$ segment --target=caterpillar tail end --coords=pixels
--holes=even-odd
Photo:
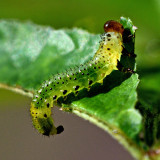
[[[51,116],[51,108],[45,109],[43,112],[43,108],[39,109],[36,109],[34,103],[31,103],[31,107],[30,111],[31,113],[33,126],[38,130],[38,132],[46,136],[54,135],[59,134],[64,131],[64,130],[63,126],[54,127],[56,126],[54,126],[54,122]]]

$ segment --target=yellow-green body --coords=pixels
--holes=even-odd
[[[108,32],[101,35],[101,39],[100,45],[98,50],[95,54],[92,60],[78,67],[74,68],[67,72],[58,74],[52,77],[47,81],[44,82],[39,89],[35,92],[31,105],[31,109],[30,109],[32,117],[33,124],[37,130],[41,133],[45,135],[50,135],[57,134],[57,130],[55,126],[53,124],[53,120],[51,116],[51,109],[55,103],[55,106],[59,97],[63,97],[65,98],[68,94],[73,93],[76,95],[83,89],[86,88],[89,90],[91,86],[95,84],[96,83],[103,83],[103,79],[108,75],[114,70],[117,70],[117,61],[120,60],[122,52],[122,34],[118,32]]]

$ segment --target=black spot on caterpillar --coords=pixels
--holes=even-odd
[[[52,77],[48,80],[44,82],[41,86],[35,93],[32,100],[31,105],[31,110],[30,108],[33,123],[34,127],[41,133],[46,136],[62,133],[63,129],[62,125],[56,128],[54,125],[53,120],[51,116],[51,107],[53,107],[53,104],[61,103],[60,98],[62,98],[65,102],[65,97],[70,94],[79,95],[83,89],[91,90],[89,89],[96,83],[103,83],[104,78],[109,75],[110,75],[113,70],[117,70],[126,71],[132,72],[132,70],[123,70],[123,68],[119,62],[121,58],[123,47],[122,48],[123,42],[123,37],[122,37],[124,30],[123,26],[119,22],[113,21],[107,21],[104,26],[105,33],[102,34],[100,43],[99,48],[92,59],[86,63],[68,71],[64,73],[57,74]]]

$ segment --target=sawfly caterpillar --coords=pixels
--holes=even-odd
[[[124,29],[123,25],[118,22],[112,20],[104,23],[104,30],[105,32],[101,35],[101,39],[99,47],[93,58],[89,61],[84,64],[70,70],[66,72],[57,74],[49,78],[51,79],[44,81],[39,89],[35,93],[32,100],[31,104],[31,108],[30,110],[34,127],[42,134],[47,136],[62,133],[63,129],[62,125],[56,128],[54,125],[53,120],[51,116],[51,108],[55,105],[61,103],[60,99],[63,99],[63,102],[65,102],[66,97],[72,93],[76,96],[81,92],[84,88],[88,90],[96,83],[103,83],[104,78],[108,75],[110,75],[113,70],[117,70],[134,73],[134,71],[130,69],[124,69],[120,62],[121,56],[124,48],[123,43],[123,37]]]

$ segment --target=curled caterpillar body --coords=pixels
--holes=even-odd
[[[103,79],[108,75],[114,70],[117,70],[117,64],[121,57],[122,51],[122,43],[123,45],[122,35],[124,30],[122,25],[115,21],[107,21],[104,26],[105,33],[102,34],[101,37],[100,45],[98,50],[95,54],[92,60],[82,65],[67,72],[55,75],[48,80],[43,83],[39,89],[35,93],[32,100],[31,105],[31,110],[30,108],[33,124],[38,131],[44,135],[52,135],[57,134],[63,131],[62,125],[56,128],[53,123],[53,120],[51,116],[51,107],[57,103],[58,98],[62,97],[65,99],[66,96],[71,93],[74,93],[75,95],[83,89],[86,88],[89,90],[91,86],[97,83],[103,83]]]

